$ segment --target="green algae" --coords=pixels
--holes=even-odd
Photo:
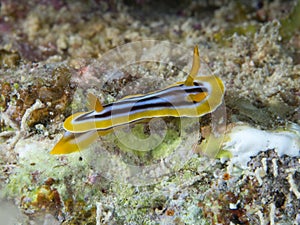
[[[221,149],[216,156],[216,158],[220,158],[218,159],[224,158],[229,159],[233,157],[232,153],[230,151]]]
[[[3,187],[1,191],[1,197],[6,199],[17,198],[21,200],[21,207],[25,210],[31,210],[38,214],[44,212],[47,210],[51,213],[58,213],[61,208],[61,202],[65,202],[69,199],[76,198],[76,202],[80,202],[80,200],[85,203],[85,207],[90,204],[84,200],[88,193],[91,195],[99,196],[99,192],[98,189],[93,189],[91,185],[78,183],[75,186],[70,183],[74,182],[78,177],[88,180],[89,168],[83,161],[78,160],[78,155],[75,155],[68,157],[68,166],[61,162],[44,150],[48,149],[47,145],[42,146],[37,142],[30,141],[30,143],[18,143],[16,146],[16,150],[23,151],[19,163],[10,173],[8,184]],[[77,178],[73,177],[73,172],[76,172]],[[23,153],[26,148],[26,157]],[[49,169],[49,162],[52,165]],[[71,212],[66,211],[66,213],[73,213],[73,211]],[[23,144],[28,147],[23,148]]]
[[[150,190],[153,188],[145,188],[146,190],[139,191],[135,188],[131,186],[125,185],[119,185],[117,184],[112,186],[113,190],[116,194],[115,204],[116,216],[116,221],[119,224],[125,223],[142,224],[152,224],[156,222],[151,221],[150,215],[156,212],[164,209],[167,201],[166,196],[164,196],[162,192]]]
[[[285,18],[280,20],[281,25],[280,30],[279,29],[280,34],[284,40],[288,40],[297,32],[299,32],[300,28],[300,1],[298,0],[296,3],[295,7],[294,7],[292,12]]]
[[[123,140],[122,136],[124,137],[129,134],[126,131],[118,135],[118,139],[115,140],[116,144],[121,150],[121,151],[133,153],[133,154],[141,157],[146,156],[150,157],[154,160],[160,159],[165,157],[171,153],[178,144],[179,140],[178,139],[178,132],[172,129],[168,129],[161,143],[161,136],[157,134],[151,134],[151,140],[149,141],[142,142],[143,146],[137,146],[136,143],[125,143],[121,141]],[[131,130],[131,134],[135,136],[140,140],[146,140],[150,136],[144,132],[144,124],[136,124]],[[148,151],[138,150],[140,149],[148,149]],[[151,146],[157,146],[152,149]]]
[[[122,184],[115,182],[110,182],[102,178],[97,182],[88,183],[88,177],[90,173],[90,166],[83,161],[78,160],[78,156],[85,158],[84,152],[67,156],[68,162],[59,162],[60,157],[54,157],[37,149],[28,156],[30,160],[24,158],[20,164],[24,166],[10,176],[11,182],[6,188],[10,189],[6,196],[21,196],[25,200],[22,205],[39,213],[38,206],[53,208],[54,193],[58,193],[64,205],[64,212],[69,215],[67,220],[63,224],[75,224],[80,221],[87,221],[91,224],[95,224],[96,211],[95,202],[101,202],[103,207],[100,217],[104,223],[110,221],[114,224],[159,224],[161,220],[168,224],[215,224],[221,221],[230,221],[235,215],[228,209],[228,205],[240,199],[246,204],[252,204],[247,201],[255,197],[255,180],[251,181],[253,186],[246,186],[247,180],[243,183],[244,191],[235,193],[235,182],[227,181],[230,188],[230,193],[221,185],[224,181],[221,174],[226,172],[221,164],[200,157],[196,155],[187,162],[182,169],[163,178],[159,183],[143,187],[137,187],[127,184]],[[50,176],[56,180],[50,187],[45,186],[48,182],[44,183]],[[244,210],[240,209],[239,221],[245,221]],[[52,169],[47,168],[46,160],[54,165]],[[167,214],[169,208],[174,210],[174,215]],[[32,181],[32,174],[37,178],[37,183]],[[244,171],[240,172],[232,175],[239,177]],[[216,181],[214,176],[219,177]],[[222,215],[228,216],[224,219]]]
[[[181,170],[176,177],[173,175],[158,184],[139,188],[125,185],[116,184],[112,185],[112,190],[116,195],[114,210],[116,214],[114,218],[118,222],[117,224],[129,223],[134,224],[159,224],[163,221],[167,224],[181,224],[179,223],[191,224],[198,223],[203,224],[207,224],[204,219],[200,208],[196,205],[201,198],[199,194],[207,188],[207,182],[196,183],[194,187],[192,181],[197,173],[187,170]],[[167,209],[176,205],[173,216],[167,214]],[[182,212],[182,208],[189,209],[188,211],[184,210]],[[186,188],[188,187],[192,188],[189,190]]]
[[[240,25],[225,29],[225,30],[215,33],[213,37],[216,42],[223,45],[224,46],[230,46],[232,41],[229,39],[233,36],[231,35],[241,35],[245,36],[248,35],[252,36],[258,31],[259,27],[258,25],[254,24],[250,24],[246,25]]]

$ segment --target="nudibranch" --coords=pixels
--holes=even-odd
[[[169,86],[164,89],[145,94],[128,96],[110,104],[102,105],[98,99],[94,95],[89,95],[90,104],[94,106],[93,110],[86,112],[79,112],[72,115],[67,118],[64,123],[65,134],[52,150],[50,154],[66,154],[82,150],[87,147],[96,140],[98,136],[104,135],[110,132],[117,127],[121,127],[128,124],[142,122],[157,117],[200,117],[215,110],[222,102],[225,89],[223,82],[220,78],[212,75],[208,76],[201,76],[197,77],[200,67],[200,59],[197,45],[194,49],[193,62],[191,70],[186,80]]]

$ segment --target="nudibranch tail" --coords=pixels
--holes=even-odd
[[[86,148],[97,139],[98,136],[97,131],[92,131],[81,133],[72,133],[68,131],[64,133],[64,135],[54,147],[51,151],[50,154],[67,154],[80,151],[81,150]]]
[[[94,130],[86,132],[80,133],[72,133],[68,131],[65,132],[63,136],[50,152],[50,154],[69,154],[74,152],[78,152],[87,148],[93,143],[96,141],[99,136],[104,136],[112,132],[113,132],[114,129],[108,129],[106,130]],[[140,120],[135,123],[144,123],[149,122],[149,119],[143,119],[145,120]],[[118,127],[116,128],[122,128],[122,126]]]

